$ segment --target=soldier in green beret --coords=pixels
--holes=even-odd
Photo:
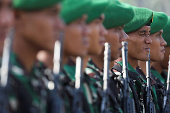
[[[164,39],[167,43],[166,47],[165,45],[165,50],[164,59],[163,60],[158,62],[154,62],[152,66],[159,72],[157,73],[160,73],[162,77],[163,77],[166,82],[167,78],[167,74],[168,75],[166,70],[168,70],[168,64],[170,52],[170,33],[169,35],[170,31],[169,33],[170,23],[170,17],[168,17],[168,21],[166,25],[163,29],[163,34],[162,35]]]
[[[153,17],[153,11],[146,8],[141,8],[133,6],[133,7],[135,11],[135,15],[133,19],[127,24],[126,24],[124,29],[125,31],[129,36],[129,38],[127,38],[128,46],[128,67],[130,79],[134,82],[135,87],[138,94],[138,98],[140,99],[141,111],[142,111],[143,107],[146,111],[147,110],[146,102],[146,94],[145,90],[146,82],[146,77],[145,75],[139,66],[138,61],[139,63],[139,60],[143,61],[147,61],[149,59],[150,45],[152,42],[151,38],[150,37],[150,24],[152,23]],[[158,101],[157,99],[156,90],[154,86],[152,86],[152,95],[154,103],[156,107],[156,110],[159,111]],[[122,61],[119,61],[113,68],[113,69],[118,70],[120,70],[123,64],[122,65]]]
[[[104,37],[107,32],[102,23],[103,23],[104,18],[104,14],[102,14],[102,13],[108,4],[108,0],[102,0],[100,1],[96,0],[92,0],[90,5],[89,3],[88,5],[92,8],[88,11],[87,15],[88,15],[87,21],[86,21],[88,25],[87,27],[89,31],[89,33],[87,37],[85,37],[84,38],[82,42],[79,42],[80,39],[73,37],[72,38],[74,39],[68,39],[68,42],[65,42],[65,46],[64,53],[68,56],[70,55],[68,63],[65,65],[64,66],[64,71],[70,79],[70,81],[75,82],[75,57],[79,56],[83,57],[84,61],[83,64],[84,64],[83,68],[82,72],[83,71],[87,63],[89,56],[86,56],[92,52],[96,54],[97,54],[101,52],[103,44],[104,44]],[[100,111],[100,103],[98,103],[98,98],[97,98],[92,95],[96,95],[97,97],[96,91],[95,93],[91,87],[93,87],[89,80],[89,76],[85,75],[83,80],[84,82],[80,84],[83,84],[83,91],[85,95],[85,97],[88,103],[90,110],[89,112],[94,113],[99,113]],[[91,49],[87,49],[91,46],[96,47],[92,45],[94,44],[95,45],[100,48],[95,48],[90,51],[89,50]],[[84,42],[86,45],[86,49],[80,48],[84,45],[81,43]],[[67,47],[66,46],[70,45],[71,46]],[[89,37],[88,41],[87,38],[88,37]],[[69,34],[68,38],[70,36]],[[87,51],[84,51],[85,50]],[[83,102],[84,104],[84,101]]]
[[[161,12],[154,12],[154,16],[153,21],[151,25],[151,32],[150,36],[152,40],[152,43],[150,45],[150,52],[151,58],[150,56],[151,63],[150,65],[152,66],[153,63],[156,62],[162,61],[164,59],[164,55],[165,51],[166,41],[162,38],[163,29],[167,23],[168,19],[167,15],[165,13]],[[155,67],[151,67],[152,78],[153,79],[157,82],[153,84],[156,86],[156,91],[158,98],[158,102],[160,109],[161,110],[162,110],[163,104],[163,100],[164,94],[161,92],[164,92],[166,89],[166,82],[164,78],[160,75],[158,71],[153,68]],[[141,69],[142,69],[146,76],[146,62],[142,61],[139,61],[139,65]]]
[[[14,17],[12,7],[12,1],[10,0],[1,0],[0,3],[0,40],[1,38],[0,45],[0,56],[2,56],[3,51],[4,41],[6,37],[8,32],[9,32],[10,28],[12,27],[14,22],[13,23]]]
[[[108,30],[108,34],[105,36],[106,40],[107,43],[108,41],[111,45],[111,61],[115,60],[119,55],[122,47],[121,42],[126,40],[127,36],[127,34],[123,31],[124,25],[132,20],[134,13],[133,8],[125,4],[123,4],[116,0],[110,0],[109,4],[105,10],[104,11],[105,16],[104,25],[107,29]],[[90,78],[91,83],[92,83],[94,88],[93,89],[97,94],[101,94],[98,97],[101,103],[101,99],[104,98],[100,96],[102,95],[101,93],[103,89],[103,67],[104,63],[103,61],[104,55],[103,57],[104,51],[102,50],[103,51],[99,53],[101,54],[96,54],[93,52],[90,53],[90,58],[87,66],[85,70],[85,72]],[[115,81],[112,73],[110,73],[111,81],[110,79],[111,86],[109,87],[112,92],[109,93],[109,100],[110,105],[107,109],[111,112],[119,112],[119,113],[123,112],[121,108],[122,105],[121,104],[120,99],[117,94],[118,90],[116,87]],[[94,50],[96,47],[101,48],[94,44],[89,49],[89,51]],[[96,52],[98,50],[97,48]],[[101,104],[100,103],[100,105],[101,108]]]
[[[66,110],[66,113],[77,112],[72,108],[77,107],[77,111],[79,108],[78,106],[74,106],[73,101],[74,101],[74,97],[76,94],[74,93],[75,87],[74,82],[75,84],[75,65],[74,61],[73,64],[69,59],[70,56],[76,57],[78,56],[85,57],[83,56],[87,55],[87,48],[89,45],[89,39],[88,34],[90,30],[86,29],[88,28],[86,24],[87,16],[88,18],[87,14],[91,8],[91,1],[89,0],[84,0],[80,2],[77,0],[66,0],[62,2],[62,7],[60,15],[64,20],[67,25],[67,27],[65,29],[64,39],[63,50],[63,55],[62,62],[63,64],[64,66],[60,75],[62,79],[61,82],[61,83],[63,87],[62,93],[61,93],[64,100],[64,106]],[[53,55],[46,51],[40,51],[42,52],[38,54],[38,58],[49,68],[52,68],[53,66]],[[83,100],[82,101],[82,106],[80,106],[83,111],[86,112],[92,112],[92,104],[89,108],[88,102],[86,102],[85,95],[81,95]],[[68,63],[70,65],[64,65],[64,64]],[[69,86],[69,89],[73,89],[72,90],[68,90],[68,88]]]
[[[8,103],[8,107],[11,113],[52,113],[59,111],[58,101],[57,103],[55,96],[51,96],[51,90],[48,86],[49,82],[51,82],[48,77],[41,73],[39,69],[34,66],[37,65],[36,58],[37,53],[41,50],[46,50],[53,53],[54,49],[54,43],[58,36],[60,30],[63,30],[64,25],[59,15],[60,7],[59,0],[47,0],[49,1],[43,0],[13,0],[14,14],[15,24],[15,28],[13,46],[12,51],[10,54],[10,59],[9,82],[9,89],[8,94],[9,98]]]

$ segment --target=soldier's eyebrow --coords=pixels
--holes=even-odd
[[[148,31],[144,30],[140,30],[142,31],[139,31],[139,33],[146,33]]]
[[[104,18],[100,16],[100,17],[96,19],[101,20],[102,20],[103,22]]]
[[[126,25],[122,25],[121,27],[120,25],[120,28],[124,28],[125,26]]]
[[[163,32],[164,31],[159,31],[157,35],[161,35]]]
[[[59,13],[59,9],[57,8],[52,8],[48,11],[50,11],[54,13]]]
[[[163,32],[163,30],[159,31],[160,34],[164,33]]]

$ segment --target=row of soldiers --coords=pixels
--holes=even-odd
[[[168,63],[170,52],[170,18],[164,12],[156,12],[146,8],[133,6],[116,0],[0,0],[0,43],[1,67],[0,76],[1,80],[0,93],[0,113],[170,113],[170,96],[168,68]]]

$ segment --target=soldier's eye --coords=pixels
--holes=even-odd
[[[142,32],[137,33],[141,36],[146,35],[144,34],[146,33]]]

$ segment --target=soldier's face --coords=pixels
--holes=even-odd
[[[89,45],[90,45],[88,49],[88,54],[93,55],[97,55],[101,54],[105,41],[105,36],[107,33],[107,31],[103,25],[104,18],[105,18],[104,14],[103,14],[97,19],[96,19],[90,23],[89,22],[88,27],[91,31],[89,35]]]
[[[8,32],[11,27],[12,27],[14,18],[13,11],[11,7],[11,0],[0,0],[0,54],[2,54],[3,50],[4,41]]]
[[[168,65],[170,52],[170,46],[166,46],[165,49],[164,59],[160,62],[161,65],[163,69],[168,69]]]
[[[162,36],[163,30],[161,30],[158,32],[150,35],[152,42],[150,45],[150,51],[151,59],[150,57],[151,61],[155,62],[163,60],[165,52],[165,49],[166,43]]]
[[[124,31],[124,29],[123,31],[124,26],[120,26],[120,27],[109,29],[108,30],[108,34],[106,36],[106,42],[109,42],[111,45],[111,59],[112,61],[116,59],[120,56],[121,52],[122,45],[121,42],[126,40],[128,36]]]
[[[59,4],[49,8],[43,10],[26,12],[22,11],[15,11],[15,18],[16,25],[18,32],[19,36],[24,40],[33,46],[37,48],[34,49],[42,50],[46,50],[53,53],[54,49],[54,44],[55,42],[58,38],[59,31],[63,30],[64,29],[64,25],[62,20],[60,19],[59,14],[60,9],[60,5]]]
[[[152,42],[151,38],[150,37],[150,26],[143,26],[142,28],[134,32],[128,33],[129,37],[128,39],[127,37],[128,47],[128,57],[130,57],[132,59],[144,61],[147,61],[149,59],[150,45]]]
[[[64,49],[64,54],[68,56],[68,55],[75,56],[83,56],[87,55],[87,48],[89,45],[89,40],[87,26],[85,22],[86,22],[87,16],[88,15],[83,15],[80,19],[76,20],[68,25],[67,26],[65,30],[65,34]]]

